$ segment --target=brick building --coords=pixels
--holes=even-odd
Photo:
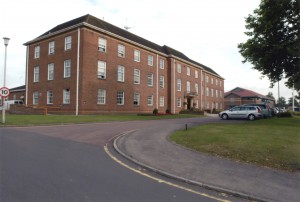
[[[86,15],[57,26],[38,37],[24,44],[27,48],[26,95],[26,104],[44,107],[58,107],[62,110],[70,111],[79,114],[113,112],[125,112],[129,113],[152,112],[155,107],[162,113],[168,110],[172,113],[178,113],[183,109],[197,108],[202,109],[223,109],[224,79],[210,68],[190,59],[182,53],[167,46],[160,46],[156,44],[90,15]]]
[[[268,103],[270,107],[274,107],[275,105],[275,101],[274,99],[263,95],[256,92],[238,87],[235,88],[230,91],[224,93],[224,108],[227,109],[231,108],[235,106],[246,104],[255,104]]]

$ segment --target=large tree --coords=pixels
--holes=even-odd
[[[259,7],[251,14],[246,18],[246,26],[247,32],[244,33],[250,38],[245,43],[241,43],[238,45],[239,51],[245,60],[242,62],[250,62],[253,66],[253,68],[259,71],[263,76],[267,76],[269,78],[272,88],[276,82],[284,78],[287,79],[286,85],[291,88],[294,86],[300,96],[300,41],[299,37],[300,17],[299,10],[300,4],[300,0],[261,0]]]

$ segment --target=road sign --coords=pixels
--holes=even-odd
[[[10,93],[10,90],[6,87],[1,87],[0,90],[0,96],[3,97],[8,97]]]

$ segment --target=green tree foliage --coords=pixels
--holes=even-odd
[[[275,98],[272,92],[267,92],[269,93],[265,96],[271,98],[275,100]]]
[[[279,97],[279,100],[277,100],[277,106],[281,107],[285,107],[286,105],[286,101],[285,97]]]
[[[246,18],[246,26],[247,32],[244,33],[250,38],[245,43],[241,43],[238,45],[239,51],[244,58],[243,63],[249,62],[253,65],[253,69],[259,70],[263,76],[267,76],[271,83],[272,88],[276,82],[284,78],[287,79],[286,85],[291,88],[294,86],[300,96],[300,41],[299,37],[300,17],[299,9],[300,5],[300,0],[262,0],[260,6],[251,14]]]
[[[288,100],[288,105],[291,106],[292,106],[292,105],[293,101],[292,103],[293,99],[291,96]],[[294,105],[298,107],[299,107],[299,103],[296,98],[295,100],[294,98]]]

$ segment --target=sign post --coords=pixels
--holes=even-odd
[[[0,94],[2,101],[2,123],[4,126],[5,122],[5,106],[6,108],[5,103],[5,98],[9,96],[10,92],[10,91],[7,87],[3,87],[1,88],[0,89]]]

